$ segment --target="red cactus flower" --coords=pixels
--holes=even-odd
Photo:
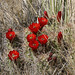
[[[48,39],[48,36],[44,34],[40,36],[39,35],[38,39],[41,44],[46,44]]]
[[[30,41],[29,43],[29,47],[33,48],[32,49],[32,50],[36,50],[37,49],[39,45],[38,41],[34,40],[36,41]]]
[[[60,10],[57,15],[57,19],[59,23],[60,22],[62,13],[61,12]]]
[[[61,32],[59,32],[57,37],[58,41],[58,43],[61,43],[61,41],[63,38],[63,36]]]
[[[53,60],[56,62],[57,58],[56,56],[52,58],[54,59]]]
[[[52,60],[52,57],[48,57],[48,61]]]
[[[12,31],[11,27],[10,29],[9,27],[8,32]]]
[[[53,53],[51,52],[50,51],[49,57],[52,57]]]
[[[10,40],[10,41],[14,39],[16,35],[15,36],[15,32],[10,29],[8,29],[8,32],[6,34],[6,38]]]
[[[42,27],[47,24],[48,20],[46,18],[40,17],[42,18],[38,18],[38,21],[41,27]]]
[[[19,53],[15,50],[11,51],[10,51],[8,55],[9,59],[11,60],[15,60],[19,57]]]
[[[48,18],[48,16],[47,11],[44,11],[44,18]]]
[[[32,23],[31,25],[30,23],[29,29],[32,31],[30,32],[37,33],[40,28],[40,24],[36,23]]]
[[[36,35],[34,34],[30,34],[27,36],[27,40],[28,42],[36,40]]]

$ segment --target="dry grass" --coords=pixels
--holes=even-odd
[[[65,6],[66,10],[65,13],[65,17],[64,24],[62,19],[61,23],[59,23],[57,22],[56,17],[57,11],[59,11],[59,8],[55,9],[53,8],[58,6],[53,6],[53,2],[51,3],[50,1],[59,1],[57,0],[37,0],[39,1],[33,0],[0,0],[0,35],[1,33],[0,38],[1,45],[0,48],[0,75],[75,75],[75,55],[75,22],[75,15],[74,10],[75,12],[74,5],[74,0],[67,0],[67,6]],[[48,42],[46,46],[41,46],[41,44],[36,52],[33,52],[31,48],[28,45],[27,38],[26,40],[27,35],[31,33],[28,28],[29,25],[34,22],[37,22],[37,17],[39,16],[43,16],[44,9],[45,10],[48,12],[49,16],[48,20],[49,20],[48,26],[47,24],[40,33],[40,34],[44,33],[48,35],[49,39],[48,38]],[[6,38],[5,34],[11,26],[17,35],[18,39],[16,40],[11,44]],[[20,55],[19,59],[15,62],[11,61],[8,59],[8,55],[9,51],[13,50],[14,49],[19,51]],[[52,52],[57,55],[57,61],[56,63],[53,61],[48,62],[47,59],[49,57],[49,53]],[[61,45],[58,44],[57,39],[57,35],[59,31],[62,31],[64,40]],[[63,13],[63,4],[64,0],[61,0],[59,6],[61,5],[60,9]],[[53,18],[52,23],[50,21],[51,18]],[[62,5],[61,2],[61,1],[62,1]],[[50,2],[50,4],[48,3]],[[48,6],[50,5],[50,7]]]

